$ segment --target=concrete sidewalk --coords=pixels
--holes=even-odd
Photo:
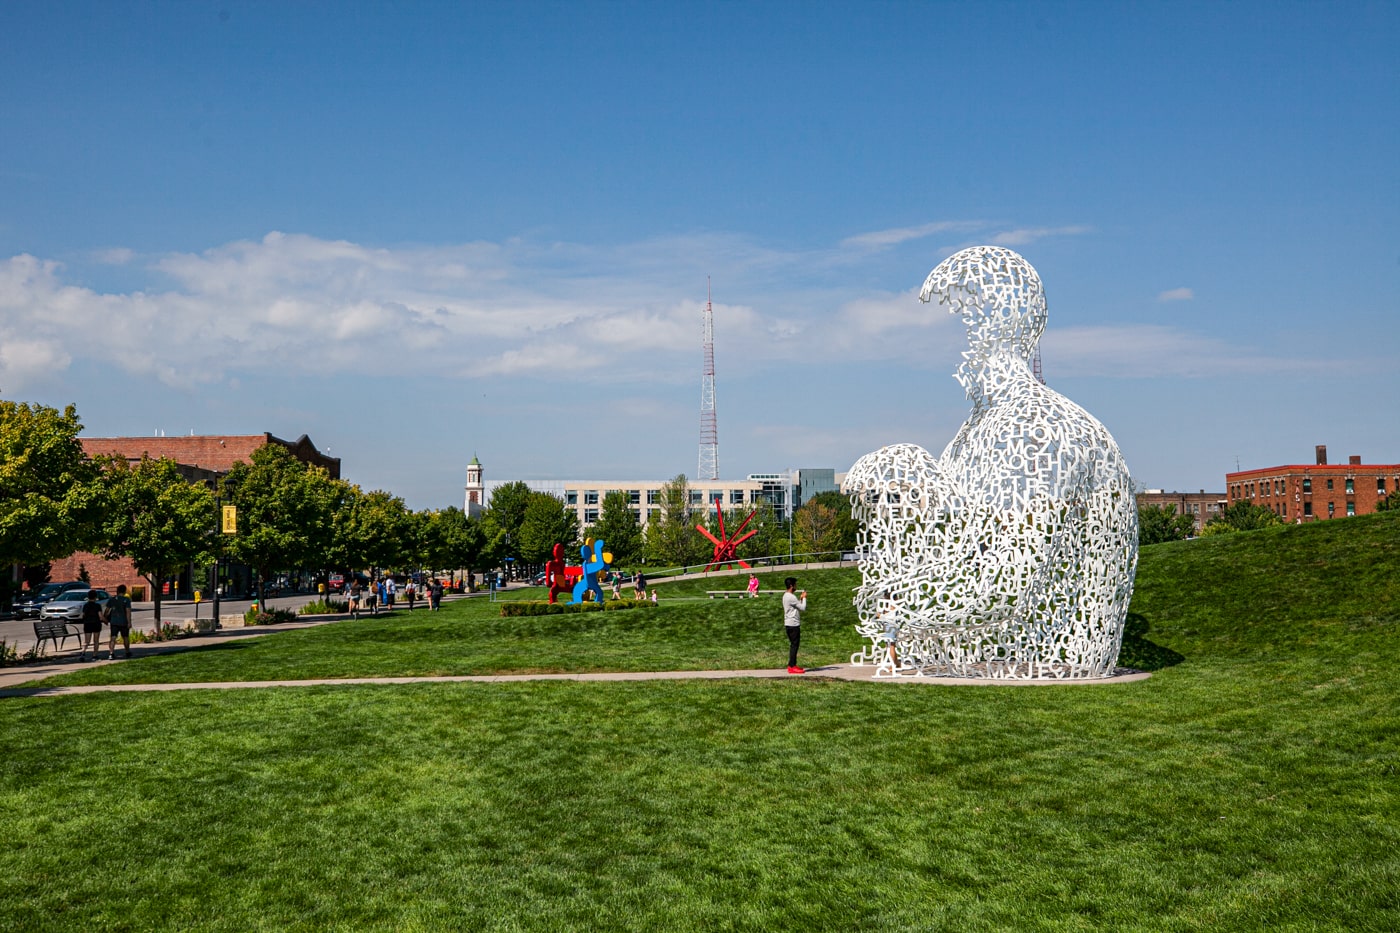
[[[794,675],[781,668],[753,670],[702,670],[690,671],[475,675],[427,677],[390,677],[267,681],[105,685],[42,688],[8,687],[0,690],[0,697],[48,697],[109,692],[154,692],[211,689],[260,689],[284,687],[399,685],[434,683],[510,683],[536,681],[610,682],[672,680],[777,679],[829,678],[860,682],[954,686],[1053,686],[1121,684],[1144,680],[1152,675],[1144,672],[1132,672],[1095,680],[1066,680],[1010,681],[928,676],[910,676],[876,679],[874,667],[841,664],[807,669],[806,674]]]

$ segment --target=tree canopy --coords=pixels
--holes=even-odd
[[[224,480],[225,499],[238,507],[238,533],[229,537],[228,554],[258,571],[260,588],[274,571],[323,565],[331,548],[335,509],[343,490],[334,483],[323,468],[307,466],[280,445],[270,444],[253,451],[250,463],[236,462]]]
[[[614,556],[614,564],[618,566],[630,566],[639,562],[644,552],[644,542],[641,525],[636,513],[631,506],[628,494],[618,489],[606,494],[603,499],[600,520],[585,531],[587,535],[595,539],[601,538]]]
[[[1139,544],[1144,546],[1171,541],[1183,540],[1191,536],[1195,530],[1195,522],[1191,515],[1177,514],[1175,506],[1150,504],[1138,506],[1139,528]]]
[[[567,552],[573,552],[579,536],[576,514],[558,498],[545,492],[532,492],[528,500],[518,534],[514,556],[528,564],[542,564],[548,560],[556,543],[563,544]]]
[[[161,620],[161,580],[192,563],[202,563],[212,558],[216,507],[211,489],[201,483],[188,483],[173,460],[144,457],[134,467],[121,457],[105,460],[101,480],[103,490],[102,553],[105,558],[127,557],[151,583],[155,601],[154,616],[158,627]]]
[[[712,545],[695,530],[695,518],[689,502],[690,494],[688,480],[683,473],[661,486],[658,495],[659,513],[648,522],[645,538],[646,557],[650,563],[661,566],[682,566],[702,562],[712,553]]]
[[[1203,535],[1211,535],[1241,531],[1247,531],[1282,524],[1283,520],[1270,509],[1241,499],[1229,505],[1207,523],[1203,530]]]
[[[77,436],[82,429],[75,407],[69,404],[62,412],[46,406],[0,400],[0,564],[41,564],[99,544],[100,537],[101,490],[97,482],[97,467],[85,454]]]

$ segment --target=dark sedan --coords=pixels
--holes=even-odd
[[[50,601],[65,592],[80,589],[84,591],[90,588],[89,584],[79,581],[46,583],[29,598],[15,603],[13,609],[16,618],[39,617],[44,606]]]

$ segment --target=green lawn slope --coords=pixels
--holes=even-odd
[[[97,695],[0,701],[0,930],[861,930],[1394,931],[1400,904],[1400,675],[1396,675],[1400,515],[1382,515],[1145,548],[1127,647],[1158,667],[1149,681],[1111,686],[959,687],[792,678],[774,681],[456,684]],[[261,641],[303,653],[295,668],[343,669],[406,641],[487,653],[437,625],[507,643],[503,664],[555,637],[568,643],[574,665],[609,655],[589,629],[500,628],[482,608],[427,621],[337,625]],[[773,604],[689,600],[681,583],[653,614],[636,613],[634,647],[655,657],[724,660],[697,631],[705,625],[739,643],[735,656],[783,649]],[[834,572],[802,575],[834,656],[852,577]],[[242,650],[205,652],[238,677],[274,664]],[[402,624],[383,645],[351,651],[327,632],[369,632]],[[109,667],[137,676],[153,659]],[[315,654],[348,656],[338,668]]]

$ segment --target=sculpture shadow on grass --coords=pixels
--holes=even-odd
[[[1174,666],[1185,661],[1185,656],[1171,649],[1157,644],[1144,637],[1151,628],[1148,619],[1140,613],[1130,612],[1126,615],[1122,644],[1118,659],[1118,666],[1144,671],[1155,671]]]

